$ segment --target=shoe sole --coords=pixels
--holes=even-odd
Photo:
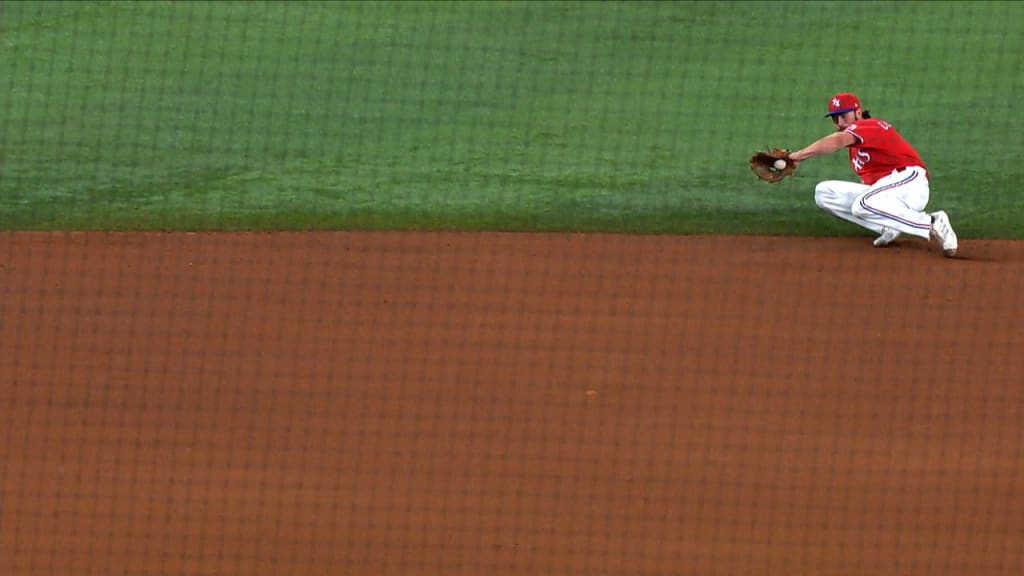
[[[953,257],[957,254],[958,246],[951,248],[943,248],[943,252],[946,257]],[[930,237],[938,243],[941,248],[942,240],[935,232],[933,228],[930,232]],[[948,221],[948,217],[943,212],[943,216],[946,220],[947,227],[949,228],[950,232],[955,238],[955,233],[952,228]],[[939,214],[940,212],[934,213]]]
[[[944,255],[951,258],[955,256],[957,252],[958,248],[951,248],[949,249],[943,249]],[[930,237],[941,246],[941,239],[933,232],[930,233]]]

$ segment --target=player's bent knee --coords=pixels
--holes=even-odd
[[[872,213],[865,204],[861,198],[858,198],[851,207],[851,211],[853,215],[859,218],[864,218],[868,217],[872,215]]]
[[[825,210],[829,210],[835,205],[836,194],[824,181],[816,186],[814,197],[816,205],[820,208]]]

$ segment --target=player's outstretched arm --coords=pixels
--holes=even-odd
[[[850,146],[856,143],[856,137],[849,133],[844,131],[831,134],[821,138],[806,147],[789,154],[789,158],[795,162],[799,162],[805,159],[817,156],[825,155],[833,153],[839,150]]]

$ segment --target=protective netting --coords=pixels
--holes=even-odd
[[[0,574],[668,574],[1019,575],[1024,567],[1024,246],[1013,240],[1019,230],[1014,99],[1021,89],[1024,10],[1015,3],[205,2],[3,2],[0,13],[0,356]],[[745,164],[753,150],[776,145],[797,148],[828,132],[826,97],[840,90],[855,90],[873,112],[896,123],[929,162],[934,206],[946,209],[962,237],[958,258],[943,258],[936,245],[906,236],[884,250],[871,247],[871,235],[818,210],[811,197],[817,179],[854,179],[842,154],[806,162],[797,176],[771,186],[754,180]]]

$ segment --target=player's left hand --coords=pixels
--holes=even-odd
[[[749,161],[750,169],[760,179],[772,183],[776,183],[793,174],[798,162],[789,157],[789,150],[774,148],[769,150],[755,152]]]

